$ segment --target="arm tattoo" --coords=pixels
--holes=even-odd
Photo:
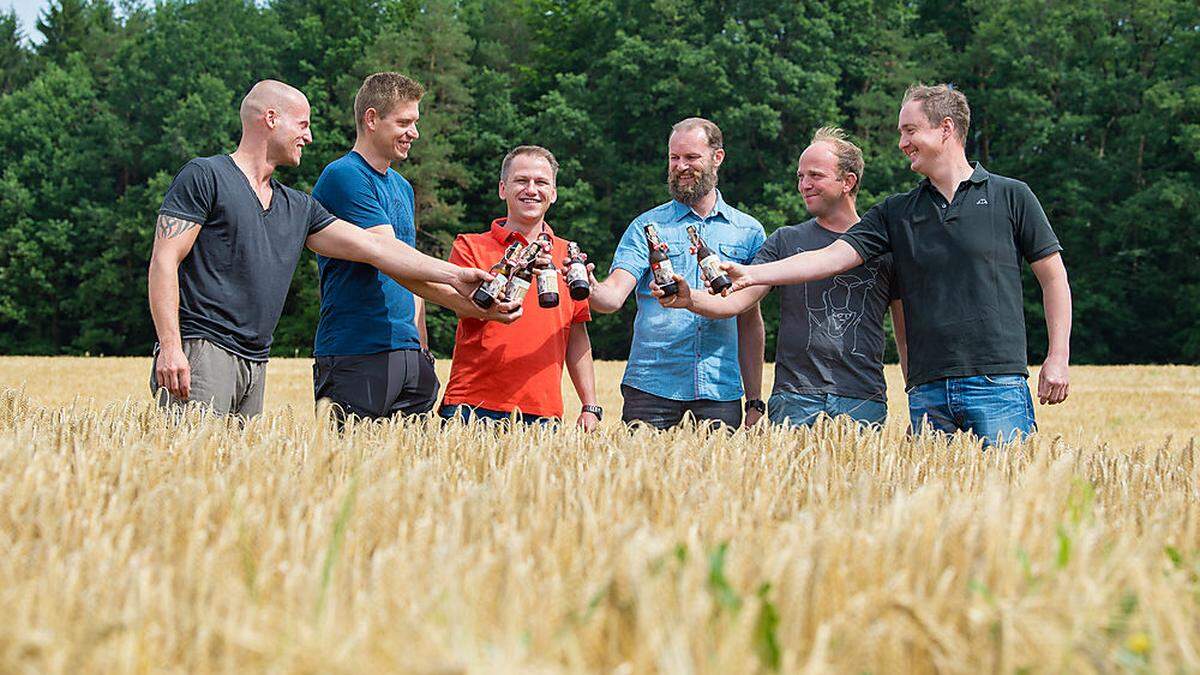
[[[160,215],[157,220],[156,227],[158,238],[165,239],[173,238],[188,231],[193,228],[198,227],[198,223],[171,216],[164,215]]]

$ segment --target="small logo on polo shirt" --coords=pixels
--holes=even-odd
[[[988,205],[988,200],[987,202],[986,198],[981,197],[976,203],[976,205]]]

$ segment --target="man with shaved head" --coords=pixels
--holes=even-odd
[[[336,218],[310,196],[281,184],[272,177],[277,166],[298,166],[305,145],[313,141],[308,100],[299,90],[272,79],[256,83],[241,104],[242,137],[234,154],[192,159],[182,168],[165,195],[158,217],[149,270],[149,301],[158,339],[150,385],[162,407],[198,401],[218,413],[250,417],[262,412],[268,354],[294,270],[305,246],[324,256],[369,264],[426,298],[460,312],[481,318],[513,321],[520,309],[506,304],[484,314],[466,298],[489,275],[432,258],[391,237],[376,236]]]

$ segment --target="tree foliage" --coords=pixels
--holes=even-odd
[[[353,140],[352,98],[363,76],[384,68],[404,71],[425,83],[420,139],[401,170],[416,186],[419,246],[443,256],[456,233],[481,230],[503,211],[495,189],[500,159],[513,145],[537,142],[560,158],[559,201],[549,215],[559,234],[578,240],[603,271],[621,232],[636,214],[665,200],[665,142],[671,123],[690,115],[710,117],[724,129],[728,156],[720,177],[724,196],[772,229],[807,217],[793,181],[796,159],[816,126],[842,124],[863,146],[867,163],[859,210],[916,182],[894,143],[899,97],[912,81],[952,81],[970,95],[973,115],[968,153],[994,171],[1026,180],[1040,197],[1063,243],[1076,301],[1073,354],[1077,362],[1200,362],[1200,241],[1195,238],[1200,185],[1200,77],[1192,56],[1200,49],[1200,6],[1187,0],[1042,3],[1032,0],[929,2],[859,0],[837,3],[698,0],[274,0],[165,0],[151,6],[105,0],[53,0],[32,27],[21,27],[13,13],[0,13],[0,352],[146,354],[154,339],[145,297],[145,271],[156,208],[172,176],[189,157],[232,151],[238,136],[237,104],[254,81],[272,76],[300,87],[311,100],[316,141],[301,167],[280,172],[283,181],[308,190],[325,164],[348,150]],[[278,354],[309,353],[318,305],[315,261],[308,255],[298,269],[275,343]],[[628,351],[632,302],[620,314],[597,318],[591,334],[597,356],[622,359]],[[1040,295],[1031,276],[1026,285],[1031,359],[1046,349]],[[429,318],[435,348],[448,353],[454,322],[447,312]],[[768,333],[774,343],[778,312],[767,301]]]

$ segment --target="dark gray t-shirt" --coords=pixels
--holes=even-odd
[[[927,179],[911,192],[891,196],[872,208],[843,238],[867,261],[888,253],[892,254],[903,301],[908,351],[908,386],[914,386],[940,379],[975,375],[1028,374],[1021,272],[1021,261],[1035,262],[1062,249],[1039,202],[1024,182],[989,173],[977,163],[971,176],[959,185],[950,204]]]
[[[159,213],[202,224],[193,248],[179,267],[180,304],[179,311],[181,338],[204,338],[237,355],[253,361],[266,361],[290,283],[307,237],[329,225],[335,218],[309,195],[271,180],[273,195],[269,209],[264,209],[245,175],[227,154],[190,160],[180,171],[165,195]]]
[[[780,296],[781,320],[777,344],[774,389],[804,394],[826,394],[886,401],[886,387],[882,363],[885,339],[883,317],[895,292],[891,255],[886,255],[828,279],[775,288]],[[753,262],[759,264],[786,258],[797,253],[824,248],[838,239],[840,234],[821,227],[814,218],[799,224],[780,228],[766,240]]]

